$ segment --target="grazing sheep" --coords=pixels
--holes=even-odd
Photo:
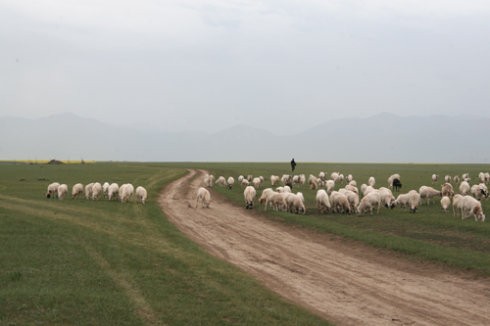
[[[480,172],[478,176],[480,184],[481,183],[485,183],[485,173],[481,172]]]
[[[468,182],[466,181],[462,181],[459,186],[459,191],[463,196],[468,195],[471,189],[471,188]]]
[[[391,191],[391,190],[385,187],[382,187],[378,189],[378,190],[381,202],[386,208],[394,208],[395,206],[395,200],[396,200]]]
[[[467,182],[471,181],[471,179],[469,175],[469,173],[464,173],[462,176],[462,180]]]
[[[484,222],[485,218],[485,216],[482,209],[481,202],[474,198],[470,196],[464,196],[463,199],[461,211],[461,216],[463,220],[472,216],[474,217],[475,221],[479,221]]]
[[[228,189],[230,189],[231,190],[235,182],[234,178],[231,175],[229,178],[228,176],[227,183]]]
[[[120,186],[119,191],[119,197],[121,202],[126,202],[130,199],[134,192],[134,187],[132,184],[128,183]]]
[[[248,174],[246,179],[250,182],[252,182],[253,179],[253,175],[249,174]]]
[[[286,211],[287,209],[287,204],[286,199],[288,195],[288,193],[281,193],[275,192],[271,195],[270,202],[272,206],[275,211]]]
[[[244,198],[246,205],[246,209],[251,209],[253,208],[254,200],[256,196],[256,191],[254,187],[252,186],[247,186],[244,191]]]
[[[259,189],[261,185],[262,181],[260,177],[254,177],[252,181],[252,185],[255,189]]]
[[[65,184],[60,184],[57,190],[57,195],[59,200],[63,200],[67,194],[68,192],[68,186]]]
[[[210,174],[206,174],[203,179],[203,186],[206,187],[212,188],[214,184],[215,180],[215,179],[214,175]]]
[[[277,187],[276,190],[277,192],[282,193],[291,193],[291,188],[289,186],[286,186],[282,187]]]
[[[409,207],[410,201],[410,194],[408,193],[404,194],[399,194],[395,201],[395,205],[398,206],[402,208]]]
[[[355,192],[357,194],[359,194],[359,190],[358,189],[355,185],[349,184],[348,184],[344,187],[347,191],[348,190]]]
[[[441,195],[444,196],[449,196],[447,197],[452,198],[454,196],[454,192],[452,184],[446,182],[446,183],[443,184],[441,188]]]
[[[350,207],[350,211],[354,213],[359,204],[359,195],[356,193],[352,191],[343,188],[338,191],[343,194],[347,197]]]
[[[103,190],[102,186],[99,182],[95,182],[92,187],[92,198],[93,200],[97,200],[100,199],[101,194],[102,196]]]
[[[449,175],[445,175],[445,178],[444,179],[446,183],[451,183],[452,181],[452,177]]]
[[[267,188],[263,190],[261,195],[259,199],[259,203],[262,205],[264,205],[264,210],[268,210],[267,209],[271,201],[272,196],[276,193],[272,188]]]
[[[108,182],[104,182],[104,184],[102,186],[103,193],[104,197],[106,197],[107,199],[108,195],[108,189],[110,185]]]
[[[374,187],[376,182],[374,177],[372,176],[370,176],[368,180],[368,184],[369,186]]]
[[[204,187],[200,187],[197,191],[196,198],[196,205],[195,207],[197,208],[199,203],[201,203],[201,207],[204,208],[209,208],[210,203],[211,199],[211,195],[209,191],[205,188]]]
[[[326,190],[329,195],[334,189],[335,185],[335,181],[333,180],[327,180],[326,183]]]
[[[293,185],[292,180],[292,176],[288,175],[289,174],[285,174],[281,177],[281,181],[283,185],[284,186],[288,185],[286,186],[292,187]]]
[[[243,175],[239,175],[237,179],[238,183],[241,183],[244,178],[244,176]]]
[[[400,175],[397,173],[392,175],[387,179],[388,183],[390,189],[393,189],[394,185],[394,180],[397,179],[398,179],[399,182],[401,179]]]
[[[326,173],[322,171],[320,171],[318,177],[319,178],[322,180],[325,180],[326,178]]]
[[[83,184],[79,183],[78,183],[74,185],[73,184],[72,191],[72,198],[77,198],[84,193],[84,189]]]
[[[246,187],[249,186],[249,182],[248,179],[245,178],[244,177],[240,183],[242,187]]]
[[[452,201],[453,215],[454,216],[456,216],[456,210],[460,211],[462,208],[464,196],[460,194],[455,194]]]
[[[457,175],[453,177],[453,183],[456,185],[460,183],[460,177]]]
[[[480,201],[480,200],[488,197],[488,189],[484,183],[479,183],[481,184],[478,184],[471,186],[470,191],[471,195],[473,195],[476,199]]]
[[[90,183],[86,185],[85,186],[85,190],[84,188],[85,193],[85,197],[87,200],[92,198],[92,188],[94,184],[95,183]]]
[[[310,189],[315,190],[319,189],[318,180],[315,176],[311,175],[310,174],[308,181]]]
[[[304,198],[302,194],[303,193],[298,192],[297,194],[289,193],[286,198],[286,202],[288,206],[288,211],[292,213],[299,214],[304,214],[306,213],[306,209],[304,203]]]
[[[376,191],[376,189],[371,186],[368,186],[364,184],[362,185],[361,186],[361,191],[363,194],[363,196],[365,196],[371,192]]]
[[[117,183],[113,183],[109,186],[108,193],[108,199],[111,200],[113,199],[111,198],[118,196],[119,191],[119,187]]]
[[[426,202],[428,206],[432,200],[430,199],[436,196],[441,196],[441,192],[437,190],[432,187],[428,186],[421,186],[419,190],[419,194],[421,199],[426,199]]]
[[[271,175],[270,178],[271,186],[275,186],[276,183],[280,181],[280,177],[276,175]]]
[[[375,208],[377,209],[377,213],[379,213],[380,208],[381,204],[381,199],[380,195],[378,191],[373,191],[364,196],[357,207],[357,213],[360,215],[365,213],[369,211],[372,216],[373,214],[373,209]]]
[[[420,195],[417,191],[413,190],[412,190],[408,192],[409,196],[409,198],[410,212],[415,213],[420,204],[421,200],[421,196]]]
[[[332,210],[337,213],[345,213],[349,214],[351,213],[350,206],[347,196],[337,191],[333,191],[330,195],[330,199]]]
[[[330,178],[336,182],[338,181],[340,174],[339,172],[332,172],[330,176]]]
[[[356,180],[352,180],[350,181],[349,181],[348,185],[354,186],[357,187],[357,183]]]
[[[216,184],[220,185],[224,187],[228,186],[227,185],[226,180],[224,176],[220,176],[216,179],[215,184]]]
[[[316,194],[316,207],[319,209],[320,213],[330,212],[331,206],[330,201],[327,192],[323,189],[319,189]]]
[[[51,197],[55,198],[57,196],[58,192],[58,187],[61,185],[57,182],[52,182],[54,183],[49,184],[47,188],[47,191],[45,195],[47,198],[51,198]]]
[[[346,178],[348,183],[352,182],[354,179],[353,175],[352,174],[348,174]]]
[[[438,178],[438,175],[436,174],[432,174],[432,178],[431,176],[432,182],[433,184],[437,182]]]
[[[140,186],[138,186],[135,191],[135,193],[136,201],[141,203],[144,204],[147,198],[147,191],[144,187]]]
[[[449,207],[451,204],[451,200],[449,196],[443,196],[441,199],[440,204],[441,202],[441,206],[446,214]]]

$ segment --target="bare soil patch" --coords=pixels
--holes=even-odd
[[[212,254],[237,266],[255,277],[267,287],[289,300],[339,325],[490,325],[490,279],[469,277],[433,264],[412,262],[401,257],[327,235],[287,226],[259,217],[241,207],[234,206],[219,196],[214,196],[209,209],[195,208],[195,194],[201,183],[204,171],[191,170],[189,174],[167,186],[161,194],[159,201],[163,211],[180,230]]]

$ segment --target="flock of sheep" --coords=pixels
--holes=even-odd
[[[453,214],[460,213],[462,220],[473,216],[476,221],[484,222],[485,216],[480,201],[489,195],[487,185],[490,181],[490,174],[481,172],[478,177],[478,183],[470,186],[470,176],[466,173],[461,176],[445,176],[443,184],[440,189],[424,185],[417,190],[412,190],[394,197],[393,192],[397,192],[402,187],[400,174],[393,174],[388,179],[388,187],[375,188],[376,181],[374,177],[369,177],[367,184],[362,184],[359,189],[356,182],[351,174],[346,177],[338,172],[333,172],[328,180],[325,172],[321,172],[316,176],[310,174],[307,181],[305,174],[296,175],[270,176],[270,188],[263,189],[258,201],[266,209],[271,208],[277,211],[286,211],[298,214],[306,214],[305,200],[302,192],[292,193],[293,187],[305,185],[307,183],[310,189],[316,191],[316,207],[321,213],[360,214],[379,212],[382,206],[389,208],[399,207],[408,208],[413,214],[425,200],[428,206],[434,197],[440,197],[440,205],[446,213],[452,204]],[[196,206],[209,207],[211,195],[207,188],[211,187],[216,184],[232,189],[236,180],[231,176],[227,178],[221,176],[216,179],[213,175],[208,174],[204,177],[202,186],[197,190]],[[257,177],[240,175],[237,180],[244,189],[243,195],[247,210],[253,208],[258,189],[263,186],[265,179],[261,176]],[[431,183],[435,184],[440,176],[433,174]],[[459,193],[454,192],[453,184],[457,185]],[[335,190],[335,185],[342,185],[341,189]]]
[[[84,196],[88,200],[98,200],[102,198],[106,198],[109,200],[118,199],[122,202],[128,202],[134,194],[136,202],[144,204],[147,198],[147,192],[145,188],[141,186],[139,186],[135,189],[133,185],[129,183],[124,184],[120,186],[116,183],[109,184],[108,181],[102,184],[98,182],[95,182],[84,185],[80,183],[73,185],[71,194],[73,199],[74,199]],[[57,198],[62,201],[68,194],[68,187],[66,184],[62,184],[55,182],[48,185],[46,195],[47,198]]]

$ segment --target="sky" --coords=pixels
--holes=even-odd
[[[490,116],[490,2],[477,0],[337,0],[283,0],[257,1],[223,0],[142,0],[138,1],[0,0],[0,116],[39,117],[68,112],[118,125],[131,125],[168,131],[212,131],[225,129],[238,124],[246,124],[281,134],[300,131],[332,119],[370,116],[383,111],[401,115],[457,115]]]

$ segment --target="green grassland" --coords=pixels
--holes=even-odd
[[[289,163],[103,163],[58,165],[1,163],[0,171],[0,324],[13,325],[48,324],[115,325],[163,324],[176,325],[263,324],[272,325],[313,325],[327,323],[272,294],[240,270],[210,256],[186,238],[167,220],[156,202],[159,191],[167,184],[185,174],[187,168],[205,169],[217,176],[260,175],[266,177],[265,186],[269,186],[269,175],[290,173]],[[443,213],[437,200],[430,206],[422,206],[415,215],[397,207],[392,210],[383,208],[379,215],[370,216],[319,214],[314,205],[315,192],[305,186],[292,190],[304,192],[307,206],[307,215],[272,212],[265,213],[257,204],[252,213],[283,223],[311,229],[321,234],[334,234],[379,248],[400,253],[410,259],[431,261],[460,270],[468,270],[475,275],[490,276],[490,222],[477,223],[472,219],[465,220]],[[386,178],[393,173],[401,173],[404,192],[431,184],[431,173],[456,175],[468,172],[475,181],[479,171],[489,171],[489,165],[352,164],[299,163],[295,172],[308,175],[336,171],[353,174],[359,185],[366,182],[369,176],[375,176],[378,186],[386,186]],[[148,203],[144,206],[133,202],[127,203],[67,199],[63,201],[44,198],[46,187],[52,181],[67,183],[70,189],[74,183],[104,182],[131,183],[145,186],[149,193]],[[238,186],[231,190],[215,186],[216,191],[238,205],[243,206],[243,189]],[[490,199],[483,202],[484,212],[490,212]]]
[[[0,167],[0,325],[219,325],[223,324],[254,325],[323,325],[327,323],[266,290],[257,282],[238,269],[210,256],[182,235],[165,217],[158,206],[157,195],[164,185],[186,173],[185,164],[131,163],[97,163],[93,164],[47,165],[2,163]],[[62,201],[44,198],[47,185],[55,180],[70,185],[79,182],[106,181],[146,186],[150,198],[145,206],[131,202],[73,200],[69,198]]]

